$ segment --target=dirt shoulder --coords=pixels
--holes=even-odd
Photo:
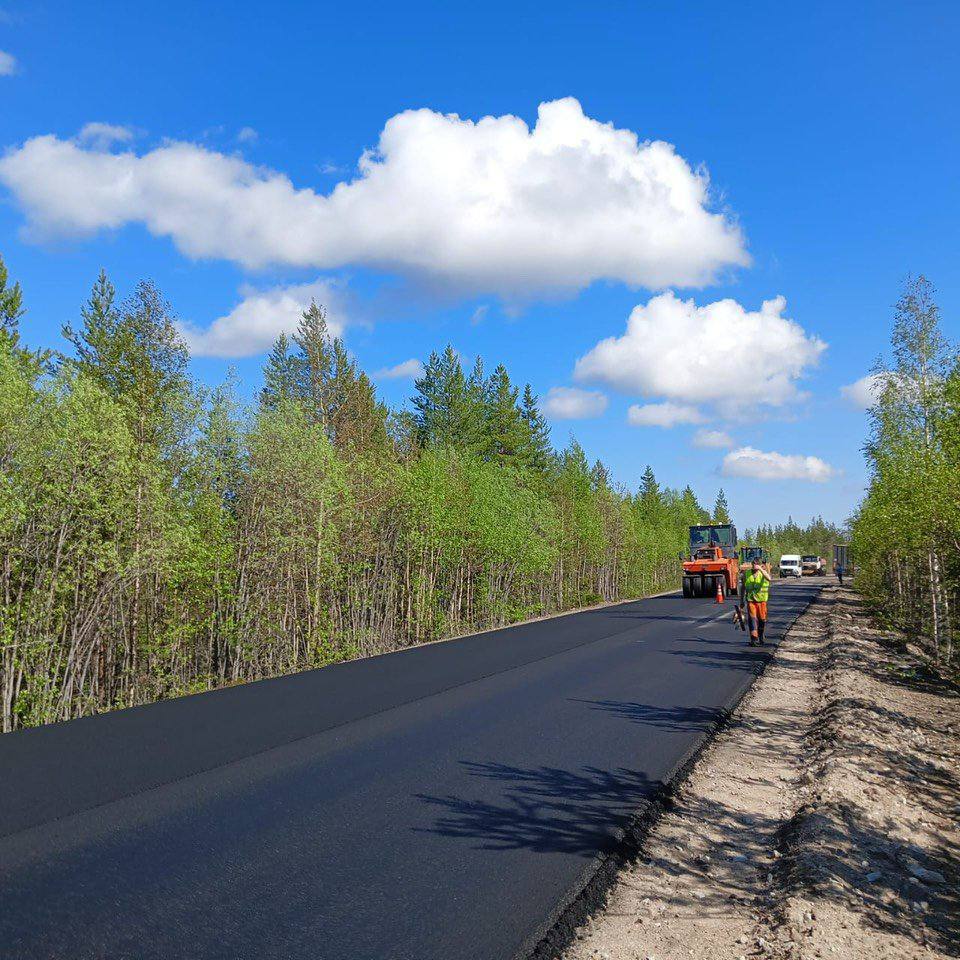
[[[874,627],[853,591],[830,585],[798,621],[778,649],[770,666],[678,789],[669,808],[646,835],[639,857],[621,871],[600,911],[578,929],[564,960],[662,960],[767,957],[899,958],[960,956],[960,695]]]

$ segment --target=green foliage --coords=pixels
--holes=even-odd
[[[56,718],[65,698],[77,700],[77,709],[87,709],[96,695],[89,690],[103,677],[112,623],[104,592],[112,588],[123,594],[129,583],[130,504],[133,487],[133,444],[121,407],[93,379],[69,370],[42,384],[27,373],[9,349],[0,349],[0,536],[4,542],[3,596],[9,599],[0,606],[0,634],[5,635],[2,681],[5,729]],[[64,656],[70,649],[83,649],[83,658]]]
[[[893,362],[889,370],[877,370],[882,386],[871,412],[872,430],[865,449],[872,473],[869,489],[852,522],[854,554],[860,590],[873,602],[883,617],[923,643],[940,662],[949,665],[953,659],[955,611],[960,597],[960,412],[960,358],[942,334],[932,285],[923,276],[909,280],[896,306],[891,341]]]

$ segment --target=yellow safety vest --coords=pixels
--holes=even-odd
[[[744,582],[745,588],[745,593],[747,601],[760,602],[767,602],[769,597],[769,580],[759,572],[755,573],[751,572],[746,575]]]

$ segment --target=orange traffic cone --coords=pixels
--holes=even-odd
[[[715,604],[722,604],[724,601],[724,594],[722,582],[722,578],[717,578],[716,582],[717,586],[715,600]]]

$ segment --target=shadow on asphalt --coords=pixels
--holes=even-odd
[[[658,707],[635,702],[606,700],[578,700],[571,701],[588,705],[590,709],[607,712],[639,724],[666,730],[683,731],[708,731],[723,718],[723,711],[713,708],[693,707]]]
[[[744,667],[756,671],[769,660],[774,647],[770,645],[760,648],[751,648],[745,644],[740,648],[721,650],[712,649],[702,650],[689,649],[670,651],[670,655],[678,657],[688,663],[729,668]]]
[[[609,615],[609,619],[623,619],[637,621],[670,621],[690,623],[691,621],[700,619],[702,618],[692,615],[666,615],[634,614],[618,613]],[[703,615],[704,617],[713,612],[712,610],[706,610]]]
[[[713,645],[725,647],[729,647],[732,642],[736,643],[738,639],[745,644],[747,643],[746,634],[742,630],[733,634],[735,639],[732,641],[728,639],[711,639],[700,637],[681,637],[676,639],[676,642],[683,643],[695,643],[707,645]]]
[[[617,823],[622,825],[640,809],[645,801],[663,787],[659,781],[651,781],[644,774],[623,768],[609,771],[587,766],[579,773],[550,767],[526,768],[491,762],[460,761],[472,776],[508,783],[511,789],[502,801],[494,803],[453,796],[418,795],[419,800],[441,812],[434,825],[417,831],[476,841],[473,849],[501,850],[526,849],[544,853],[558,852],[591,855],[613,851],[619,844],[613,828]]]

